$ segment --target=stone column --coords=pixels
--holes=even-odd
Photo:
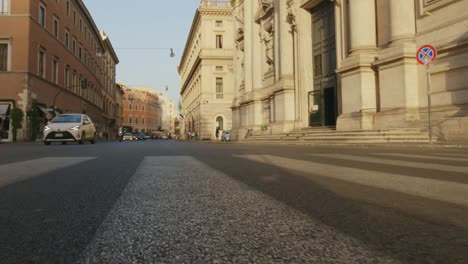
[[[253,73],[253,89],[261,89],[262,87],[263,69],[262,64],[263,60],[262,53],[262,47],[260,35],[260,25],[256,23],[252,22],[252,25],[247,25],[253,27],[251,35],[247,37],[252,39],[252,50],[254,51],[252,55]],[[250,11],[253,15],[259,9],[258,1],[250,1],[251,5],[250,7]]]
[[[367,51],[376,49],[376,23],[375,4],[375,0],[360,0],[358,1],[349,1],[349,12],[350,52],[351,54],[359,52]]]
[[[391,28],[390,26],[391,40],[392,44],[413,38],[415,34],[415,14],[414,1],[402,0],[389,0],[390,8],[390,18]]]
[[[342,130],[350,130],[373,129],[373,117],[376,112],[377,105],[376,96],[376,75],[372,67],[374,61],[377,53],[375,0],[360,0],[358,1],[349,1],[346,5],[349,11],[349,26],[348,30],[349,36],[349,55],[342,63],[337,71],[341,75],[342,98],[342,113],[338,119],[337,129]]]
[[[245,92],[247,93],[253,90],[253,71],[252,58],[255,53],[252,48],[253,48],[252,43],[253,45],[252,37],[251,39],[252,34],[254,21],[253,20],[254,11],[253,11],[251,6],[247,4],[249,2],[243,2],[244,14],[244,37],[244,62],[245,68],[244,66],[245,76]]]
[[[279,32],[277,32],[279,39],[279,48],[278,46],[279,53],[279,57],[275,59],[275,63],[279,69],[280,78],[287,78],[291,79],[293,74],[293,36],[291,32],[291,26],[288,22],[288,8],[286,0],[281,0],[278,4],[279,9],[278,20],[276,23],[279,23]]]

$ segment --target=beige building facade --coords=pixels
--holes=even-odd
[[[438,49],[438,58],[430,67],[432,79],[432,100],[435,135],[441,140],[459,140],[468,139],[468,86],[465,80],[468,73],[468,14],[463,11],[468,9],[468,1],[452,0],[349,0],[262,0],[254,1],[232,0],[235,35],[234,66],[233,137],[242,140],[252,131],[261,130],[269,134],[287,133],[294,129],[315,126],[336,126],[336,130],[378,130],[408,128],[427,129],[427,87],[425,67],[417,64],[416,53],[419,46],[430,44]]]
[[[200,139],[216,139],[217,132],[231,129],[232,115],[231,106],[233,98],[233,70],[232,66],[234,45],[232,19],[232,8],[229,0],[218,0],[216,1],[202,1],[195,15],[192,26],[178,70],[181,80],[181,103],[184,126],[183,136],[189,133],[198,134]]]

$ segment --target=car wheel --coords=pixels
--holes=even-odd
[[[85,142],[85,132],[82,132],[81,138],[79,142],[79,144],[84,144]]]
[[[46,145],[50,145],[51,143],[52,142],[44,141],[45,146]]]

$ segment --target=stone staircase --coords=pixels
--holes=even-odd
[[[424,132],[419,129],[406,128],[386,130],[369,130],[347,131],[338,131],[333,127],[319,127],[315,128],[294,129],[290,133],[280,134],[268,134],[263,131],[253,131],[245,140],[245,142],[284,143],[302,143],[325,144],[373,144],[396,143],[429,143],[429,136],[427,132]],[[433,137],[433,142],[437,142],[437,139]]]

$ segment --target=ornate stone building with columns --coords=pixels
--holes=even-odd
[[[427,101],[425,67],[417,64],[415,56],[418,47],[429,43],[438,49],[438,58],[430,67],[432,78],[432,99],[435,135],[442,140],[457,140],[468,139],[468,84],[465,80],[468,73],[468,15],[464,10],[468,10],[468,1],[458,0],[260,0],[256,1],[232,0],[236,49],[234,53],[234,71],[233,130],[232,137],[241,140],[253,131],[262,130],[269,134],[286,133],[294,129],[316,126],[336,126],[336,130],[379,130],[409,128],[427,129]]]
[[[180,132],[186,137],[189,132],[198,134],[200,139],[215,139],[217,133],[219,140],[220,131],[231,129],[231,121],[232,115],[231,106],[233,98],[233,71],[232,67],[233,55],[233,27],[232,8],[229,0],[203,0],[196,12],[181,61],[178,70],[181,80],[181,113],[183,117],[185,131]]]

